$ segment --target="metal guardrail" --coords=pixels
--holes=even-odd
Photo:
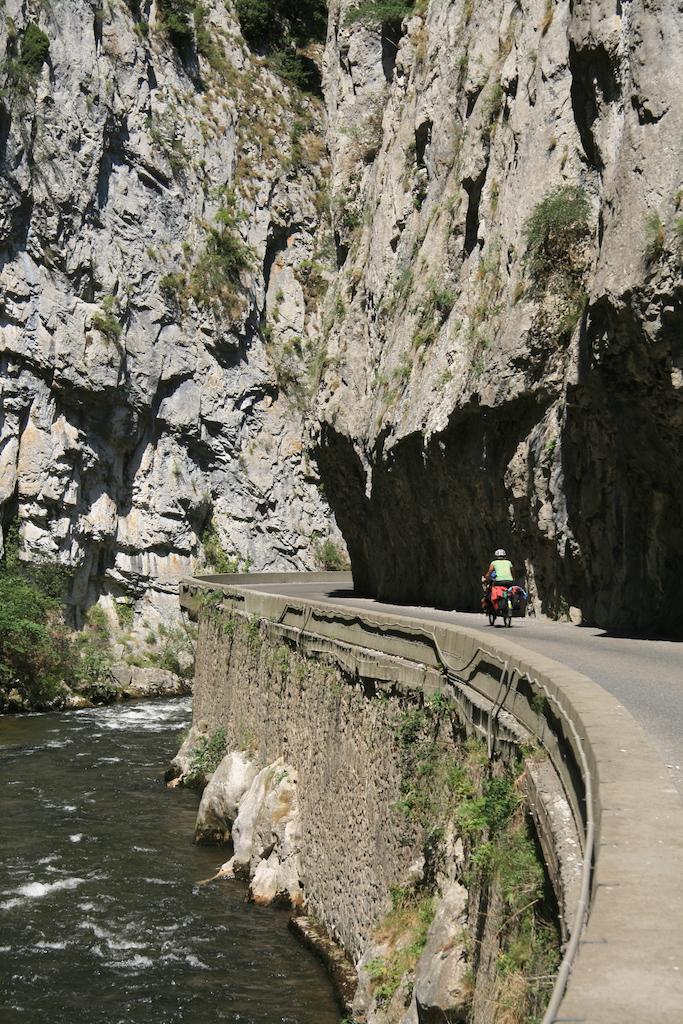
[[[563,780],[583,836],[583,862],[580,891],[574,922],[544,1023],[564,1021],[618,1024],[682,1024],[683,1008],[683,810],[661,764],[639,726],[612,697],[586,677],[509,642],[482,645],[475,632],[437,621],[430,629],[417,619],[350,607],[332,598],[297,598],[254,590],[260,584],[299,582],[337,583],[339,574],[281,574],[263,576],[215,577],[183,582],[180,603],[192,604],[191,592],[219,587],[248,614],[258,613],[270,621],[284,623],[304,632],[365,647],[369,651],[411,659],[452,675],[522,721],[546,748]],[[639,898],[645,880],[633,878],[631,867],[634,856],[653,873],[652,858],[647,855],[654,842],[661,853],[649,903]],[[518,688],[522,684],[543,698],[553,713],[533,726],[529,702]],[[453,650],[444,650],[443,639],[453,640],[467,654],[462,665],[455,664]],[[622,801],[630,806],[635,833],[624,828]],[[502,669],[497,680],[480,669],[496,660]],[[603,860],[608,860],[613,879],[594,877]],[[612,853],[630,844],[622,870]],[[620,975],[620,981],[605,989],[604,974]],[[585,945],[592,951],[589,957],[579,955]],[[612,797],[606,804],[602,797],[608,790]],[[497,696],[487,680],[498,686]],[[677,951],[667,958],[666,949]]]

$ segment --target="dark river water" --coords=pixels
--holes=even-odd
[[[190,700],[144,702],[67,714],[0,717],[0,1021],[4,1024],[124,1024],[214,1024],[338,1024],[340,1015],[323,968],[287,931],[287,913],[248,904],[243,884],[223,881],[199,886],[228,854],[191,844],[198,797],[192,790],[166,790],[160,778],[190,720]]]

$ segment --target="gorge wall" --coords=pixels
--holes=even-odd
[[[24,557],[62,561],[76,568],[71,600],[77,622],[91,602],[127,599],[169,610],[178,577],[222,554],[258,569],[313,568],[321,540],[345,536],[358,589],[385,599],[476,607],[479,575],[495,547],[504,546],[527,581],[535,610],[621,628],[671,632],[679,628],[671,563],[683,545],[681,291],[683,283],[681,23],[675,4],[507,0],[332,1],[326,44],[298,39],[309,63],[321,67],[323,101],[284,79],[257,39],[247,48],[232,3],[7,0],[0,12],[3,69],[0,252],[2,263],[0,490],[4,529],[16,519]]]
[[[52,4],[9,0],[0,11],[0,53],[4,58],[0,127],[1,387],[0,486],[4,531],[16,519],[23,557],[64,562],[76,568],[71,600],[77,620],[94,600],[136,599],[136,612],[177,612],[177,578],[211,562],[211,543],[240,566],[312,568],[317,544],[336,531],[302,446],[302,407],[318,333],[318,299],[303,270],[324,240],[320,206],[327,175],[321,103],[278,77],[246,48],[231,6],[69,0]],[[304,379],[299,403],[283,395],[279,363],[285,345],[296,346]],[[279,327],[264,333],[260,324],[266,308],[278,309]],[[178,6],[189,38],[179,37],[171,17]],[[36,26],[50,48],[35,59]]]
[[[681,547],[681,430],[683,423],[682,271],[683,267],[681,49],[681,21],[674,4],[654,3],[486,2],[438,0],[416,5],[399,27],[353,21],[351,1],[331,5],[326,71],[333,210],[340,262],[329,342],[330,368],[318,403],[318,461],[328,496],[347,541],[358,588],[385,599],[476,608],[478,579],[494,548],[504,546],[526,579],[537,609],[618,628],[680,630],[671,565]]]

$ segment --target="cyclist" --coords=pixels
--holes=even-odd
[[[494,583],[501,586],[511,586],[514,578],[512,563],[507,557],[506,551],[501,548],[495,551],[494,556],[482,580],[490,585]]]

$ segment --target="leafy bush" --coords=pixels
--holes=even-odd
[[[252,651],[256,651],[260,649],[262,640],[261,631],[261,620],[256,614],[248,620],[247,627],[247,641],[249,646]]]
[[[275,37],[275,33],[273,21],[271,0],[236,0],[236,8],[242,34],[249,45],[254,49],[262,49],[271,45]]]
[[[541,284],[546,284],[558,273],[574,281],[579,279],[585,269],[585,263],[580,249],[590,236],[590,209],[584,189],[578,185],[561,185],[547,194],[532,213],[524,226],[524,240],[526,244],[525,262],[531,275]]]
[[[3,567],[0,577],[0,686],[8,690],[16,688],[24,699],[39,706],[48,702],[57,695],[60,683],[69,675],[71,666],[68,634],[61,620],[59,602],[38,590],[37,586],[18,574],[9,572]]]
[[[345,20],[349,24],[360,22],[369,26],[384,24],[396,24],[401,22],[412,13],[415,5],[415,0],[363,0],[358,6],[349,10]]]
[[[540,286],[546,287],[554,281],[560,290],[579,281],[586,267],[583,248],[590,235],[590,208],[584,191],[580,186],[565,185],[548,192],[527,220],[524,230],[524,237],[526,244],[525,262],[532,276]]]
[[[452,289],[444,285],[439,285],[433,277],[428,280],[428,291],[423,300],[423,321],[437,318],[441,324],[447,319],[457,298],[457,293]]]
[[[322,571],[341,571],[349,568],[349,564],[347,556],[341,546],[331,538],[327,538],[317,545],[315,551],[317,563]]]
[[[32,22],[28,22],[22,38],[20,61],[27,74],[34,76],[38,75],[49,54],[49,38],[39,27]]]
[[[14,524],[7,532],[4,558],[0,566],[0,689],[7,691],[15,687],[30,706],[43,707],[59,695],[63,683],[97,700],[109,700],[114,692],[110,677],[112,655],[108,624],[104,611],[97,604],[88,613],[84,629],[74,637],[65,622],[65,592],[72,572],[68,567],[48,562],[36,563],[19,559],[18,529]]]
[[[200,780],[202,776],[209,774],[215,771],[226,753],[226,734],[223,728],[216,730],[211,736],[202,738],[191,752],[189,768],[187,778],[190,782]]]
[[[24,561],[19,558],[20,541],[18,525],[15,521],[6,532],[4,558],[0,566],[0,571],[19,577],[33,586],[44,596],[55,601],[61,607],[74,571],[69,567],[55,562],[32,562]]]
[[[287,80],[304,92],[315,93],[320,92],[320,74],[316,64],[312,59],[294,51],[278,50],[271,56],[269,63],[272,69],[283,78]]]
[[[181,272],[173,272],[165,275],[159,280],[159,288],[163,296],[167,302],[178,303],[181,301],[187,287],[187,281],[185,275]]]
[[[254,257],[252,249],[242,241],[237,231],[237,226],[244,217],[235,210],[230,196],[229,205],[221,207],[216,214],[214,225],[209,225],[207,238],[204,250],[190,273],[189,292],[199,306],[209,307],[216,301],[227,308],[233,307],[237,299],[237,287],[240,282],[240,273],[252,266]]]
[[[174,175],[179,176],[189,162],[189,155],[184,144],[184,133],[185,127],[181,116],[176,105],[171,105],[163,113],[152,111],[146,116],[146,127],[151,141],[165,157],[169,164]]]
[[[415,350],[428,347],[436,340],[443,325],[449,316],[457,297],[455,291],[443,285],[439,285],[433,277],[427,281],[428,290],[421,298],[420,313],[416,329],[412,339],[412,345]]]
[[[130,600],[119,601],[115,604],[115,608],[120,628],[123,630],[129,630],[133,627],[135,611],[133,602]]]
[[[91,607],[87,613],[84,627],[73,642],[73,651],[75,656],[73,672],[69,682],[92,700],[98,702],[107,702],[114,697],[116,690],[110,675],[113,662],[113,655],[109,625],[106,614],[101,606],[96,604]]]
[[[16,50],[16,32],[13,36],[8,30],[8,51],[10,55],[5,65],[9,90],[23,95],[28,94],[49,55],[49,37],[34,23],[29,21],[21,37],[20,51],[18,56]]]
[[[114,296],[108,295],[103,299],[101,311],[94,313],[91,319],[93,328],[98,331],[108,340],[112,342],[117,342],[121,336],[123,328],[119,320],[115,314],[116,306],[116,301]]]
[[[495,82],[488,90],[484,98],[483,113],[483,134],[485,138],[490,138],[492,129],[503,107],[505,98],[505,92],[500,82]]]
[[[276,72],[304,90],[315,92],[320,91],[320,76],[316,65],[310,58],[297,51],[313,41],[323,42],[326,34],[327,20],[327,4],[324,0],[243,0],[237,0],[236,6],[242,33],[250,48],[270,57],[271,65]]]
[[[524,229],[526,248],[524,262],[534,282],[526,294],[532,297],[540,291],[556,294],[562,301],[559,307],[556,303],[550,320],[547,311],[539,314],[538,323],[558,342],[565,343],[570,339],[586,308],[587,296],[584,287],[584,277],[589,264],[588,245],[591,235],[590,210],[587,198],[582,188],[566,185],[547,193],[528,219]],[[513,297],[516,302],[524,294],[516,292]]]
[[[231,556],[227,553],[221,542],[212,517],[207,524],[200,538],[203,547],[207,565],[218,574],[235,574],[243,571],[248,572],[250,564],[250,558],[243,559],[240,555]]]
[[[327,3],[323,0],[237,0],[236,7],[243,36],[251,48],[267,52],[273,52],[289,45],[304,46],[311,41],[324,42],[327,25]]]
[[[223,47],[212,32],[208,24],[207,9],[204,3],[199,2],[195,4],[193,16],[196,47],[197,51],[209,64],[214,70],[224,75],[228,74],[228,64]]]
[[[427,892],[409,887],[395,886],[390,889],[392,908],[378,927],[378,938],[389,945],[391,950],[386,957],[377,957],[367,965],[373,993],[378,1005],[383,1006],[389,1003],[398,989],[405,974],[414,969],[426,944],[428,931],[436,910],[436,899]]]
[[[453,822],[464,843],[467,868],[464,879],[472,893],[500,893],[504,902],[503,922],[497,936],[496,985],[492,995],[492,1020],[540,1021],[551,990],[559,957],[559,937],[554,923],[555,911],[545,903],[545,876],[529,831],[519,781],[524,765],[492,766],[484,743],[472,737],[455,756],[451,747],[453,719],[447,698],[439,692],[422,705],[408,702],[396,724],[396,740],[401,764],[401,798],[394,807],[428,831],[427,837],[432,866],[439,864],[444,824]],[[377,931],[375,938],[389,947],[389,953],[368,964],[373,994],[378,1004],[388,1004],[402,983],[410,985],[410,974],[424,945],[431,912],[427,890],[392,890],[393,909]],[[511,1017],[502,1012],[514,997],[517,1012]]]
[[[196,634],[192,626],[183,625],[173,626],[165,626],[161,624],[158,629],[158,635],[155,639],[155,649],[146,654],[146,665],[170,671],[182,679],[190,679],[194,676],[195,644]]]
[[[164,30],[172,44],[181,52],[193,44],[193,32],[192,23],[195,5],[193,0],[158,0],[158,6]]]

